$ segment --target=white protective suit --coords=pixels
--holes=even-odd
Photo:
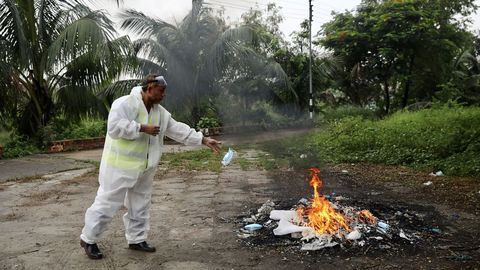
[[[196,131],[185,124],[172,119],[171,114],[158,104],[153,105],[149,114],[142,100],[140,85],[133,88],[130,94],[119,98],[113,102],[109,115],[107,133],[99,171],[99,188],[94,203],[87,210],[85,216],[85,225],[80,236],[83,241],[90,244],[97,242],[116,212],[124,204],[128,211],[123,217],[126,233],[126,238],[129,244],[136,244],[146,240],[149,227],[149,209],[151,202],[152,184],[155,171],[161,156],[164,136],[169,137],[179,142],[189,145],[200,145],[203,138],[202,133]],[[140,132],[140,124],[148,124],[160,125],[160,132],[156,137]]]

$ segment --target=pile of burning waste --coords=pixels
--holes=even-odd
[[[336,246],[345,247],[354,247],[375,246],[380,249],[390,249],[395,242],[410,245],[420,241],[424,232],[415,230],[408,226],[401,228],[406,218],[420,219],[407,211],[397,211],[391,214],[386,221],[373,215],[369,210],[343,204],[350,200],[341,196],[324,196],[319,193],[322,183],[318,175],[320,171],[315,168],[310,168],[311,177],[310,184],[314,192],[312,200],[302,199],[289,210],[274,210],[277,206],[274,202],[268,201],[259,208],[257,213],[243,218],[242,222],[244,226],[239,232],[238,236],[243,239],[253,239],[257,236],[266,236],[266,233],[284,239],[288,238],[287,243],[301,246],[301,250],[318,250]]]

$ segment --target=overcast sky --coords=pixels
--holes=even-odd
[[[257,6],[266,10],[266,5],[270,2],[274,2],[281,7],[281,13],[285,19],[280,27],[286,38],[294,31],[298,31],[300,27],[300,23],[308,17],[308,0],[227,0],[204,0],[205,5],[215,8],[219,8],[224,7],[226,11],[225,15],[228,16],[228,21],[231,22],[239,21],[240,15],[252,7]],[[94,1],[89,5],[96,9],[106,9],[112,16],[116,16],[122,8],[128,8],[140,11],[150,16],[162,19],[171,23],[178,22],[191,10],[192,0],[123,0],[123,4],[119,8],[115,5],[113,0]],[[313,33],[317,32],[322,24],[330,20],[332,11],[341,12],[354,9],[362,0],[339,0],[335,1],[327,0],[313,0]],[[473,16],[474,23],[472,30],[480,31],[480,16],[477,14]],[[480,4],[480,0],[478,0],[476,4]]]

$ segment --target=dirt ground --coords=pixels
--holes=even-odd
[[[448,191],[447,178],[431,178],[426,175],[402,168],[388,168],[370,165],[341,165],[324,167],[322,173],[325,184],[324,193],[334,193],[350,198],[352,203],[370,207],[372,211],[414,211],[428,217],[421,225],[439,228],[442,232],[427,239],[420,244],[395,250],[344,250],[339,247],[312,252],[300,251],[298,247],[269,242],[252,245],[237,237],[241,218],[270,199],[281,205],[291,205],[303,197],[310,197],[312,192],[306,181],[306,172],[298,172],[289,170],[268,172],[260,169],[243,170],[235,163],[218,172],[196,171],[176,171],[161,166],[155,176],[149,242],[157,247],[157,252],[150,254],[129,250],[125,241],[121,216],[126,209],[119,211],[99,245],[106,257],[102,260],[96,261],[88,259],[79,245],[79,234],[83,225],[84,212],[93,201],[98,184],[96,171],[75,171],[85,175],[71,179],[54,176],[41,179],[30,179],[0,183],[0,244],[0,269],[7,269],[480,269],[479,214],[480,181],[476,179],[463,181],[469,186],[468,196],[460,196]],[[259,154],[259,150],[244,150],[241,155],[252,160]],[[432,179],[433,186],[424,186],[423,182]]]

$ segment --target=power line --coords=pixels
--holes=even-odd
[[[211,0],[208,2],[213,3],[223,5],[235,6],[243,8],[247,8],[249,9],[253,7],[251,6],[247,6],[239,4],[234,4],[222,2],[222,0]],[[305,14],[301,14],[296,12],[288,12],[288,14],[298,15],[302,16]]]
[[[252,9],[252,7],[241,6],[237,5],[228,4],[213,2],[204,2],[204,4],[212,6],[223,7],[227,7],[245,11],[248,11]],[[298,19],[306,19],[307,15],[295,13],[287,13],[285,16],[285,17]]]
[[[253,8],[250,6],[246,6],[238,4],[233,4],[222,2],[220,1],[222,0],[211,0],[208,2],[203,2],[206,4],[214,5],[239,9],[248,11],[249,10]],[[282,9],[280,12],[282,15],[285,14],[289,17],[296,17],[300,19],[299,17],[307,19],[304,17],[308,16],[308,13],[304,14],[299,13],[295,12],[284,12]],[[324,16],[327,14],[323,14],[317,13],[319,14],[314,14],[316,18],[317,17],[321,19],[327,19],[329,18]]]
[[[255,2],[244,0],[239,0],[235,2],[241,2],[254,4],[256,5],[268,7],[269,5],[270,4],[258,3],[260,2]],[[307,9],[297,8],[289,8],[291,7],[287,8],[290,9],[298,11],[307,11]],[[276,4],[278,3],[273,3],[276,5],[279,7],[285,8],[283,6],[279,5]]]

